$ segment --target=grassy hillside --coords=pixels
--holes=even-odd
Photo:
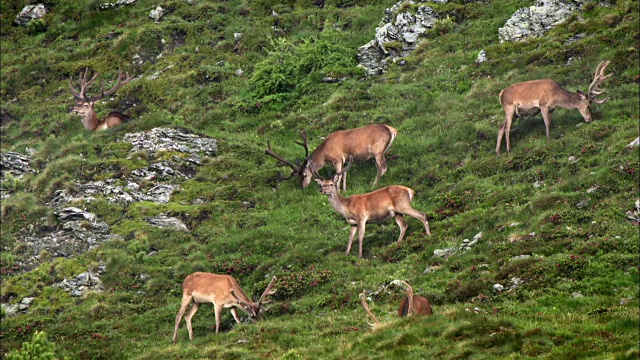
[[[138,1],[134,4],[101,11],[96,0],[43,1],[50,13],[22,28],[11,23],[26,1],[1,0],[1,152],[35,150],[31,164],[38,172],[20,179],[11,177],[1,185],[12,195],[2,202],[1,302],[16,303],[26,296],[37,298],[27,312],[11,318],[2,313],[0,356],[16,351],[38,331],[45,331],[58,357],[85,359],[298,359],[549,358],[638,359],[639,224],[626,218],[639,196],[639,151],[625,146],[639,135],[639,1],[586,2],[583,11],[541,38],[519,43],[498,43],[498,30],[516,10],[533,4],[522,0],[454,1],[447,4],[430,4],[442,18],[404,62],[392,64],[384,76],[367,77],[356,66],[357,48],[372,40],[382,15],[395,1],[330,0],[324,1]],[[397,245],[398,229],[394,222],[367,226],[363,259],[345,254],[349,227],[313,184],[303,191],[295,180],[281,181],[273,159],[264,155],[267,139],[278,153],[291,159],[302,157],[297,130],[306,130],[312,150],[329,132],[382,122],[400,131],[387,156],[389,169],[378,187],[401,184],[415,189],[414,207],[427,213],[433,235],[427,238],[420,221],[410,218],[406,240]],[[73,204],[96,214],[120,237],[73,259],[53,258],[28,272],[18,266],[27,232],[42,234],[60,227],[48,203],[57,190],[74,190],[82,182],[119,178],[177,154],[169,152],[143,156],[119,140],[127,133],[145,131],[161,126],[180,127],[218,139],[219,154],[205,159],[193,178],[184,182],[165,205],[146,201],[121,206],[100,199]],[[598,62],[609,59],[612,76],[603,86],[612,100],[594,107],[594,122],[585,123],[577,110],[558,109],[554,114],[548,144],[540,116],[516,120],[511,136],[513,151],[497,156],[494,151],[498,125],[504,120],[497,94],[513,82],[552,77],[568,89],[586,91]],[[272,275],[281,279],[271,308],[262,321],[236,326],[228,310],[223,311],[222,332],[215,335],[212,306],[203,306],[193,319],[195,339],[190,341],[182,324],[177,345],[171,344],[174,319],[180,305],[182,280],[193,271],[230,273],[248,294],[262,292]],[[87,67],[112,82],[119,68],[139,77],[120,89],[118,96],[95,106],[101,115],[117,109],[133,117],[128,124],[100,133],[89,133],[69,110],[73,104],[67,81]],[[403,292],[388,285],[393,279],[405,280],[433,303],[434,316],[398,319],[395,312]],[[103,292],[74,298],[53,284],[106,264]],[[347,195],[372,191],[375,164],[356,164],[350,172]],[[145,219],[162,213],[185,220],[190,233],[151,227]],[[357,294],[371,291],[371,308],[384,325],[370,330]],[[444,258],[434,255],[435,249],[457,248],[482,231],[482,238],[475,247]],[[170,12],[158,23],[147,17],[159,4]],[[485,49],[489,61],[475,65],[478,52]],[[348,79],[339,83],[322,82],[324,76]]]

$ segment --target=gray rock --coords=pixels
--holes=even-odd
[[[434,272],[438,271],[442,269],[442,266],[436,265],[432,266],[427,266],[424,271],[423,273],[425,274]]]
[[[206,155],[217,155],[217,140],[212,138],[202,137],[196,135],[185,129],[159,128],[155,128],[148,132],[130,133],[124,136],[123,141],[131,143],[133,147],[132,151],[146,150],[150,152],[163,151],[173,151],[192,154],[204,153]]]
[[[28,24],[30,21],[42,18],[43,16],[47,14],[47,10],[43,4],[38,4],[36,5],[25,5],[24,7],[16,17],[14,21],[15,25],[20,25],[22,26]]]
[[[481,50],[478,55],[477,59],[475,63],[478,64],[479,64],[483,63],[487,61],[487,54],[485,50]]]
[[[167,11],[160,6],[157,6],[156,9],[150,11],[149,17],[155,21],[155,22],[159,22],[163,18]]]
[[[498,30],[500,42],[509,41],[523,41],[529,38],[534,38],[541,37],[552,28],[563,22],[579,9],[579,5],[573,2],[565,2],[561,0],[541,0],[534,6],[517,10],[501,29]]]
[[[15,316],[18,314],[19,310],[19,304],[8,304],[2,303],[1,306],[3,309],[7,317]]]
[[[581,298],[582,298],[585,296],[579,292],[574,292],[571,294],[574,299]]]
[[[499,284],[494,284],[493,287],[494,291],[500,292],[503,291],[504,287],[503,285]]]
[[[511,258],[511,261],[517,261],[526,259],[531,258],[531,255],[524,254],[522,255],[515,256]]]
[[[359,64],[358,66],[363,68],[368,75],[375,75],[383,73],[389,61],[396,62],[400,58],[405,56],[415,49],[420,36],[424,35],[428,29],[432,28],[438,16],[432,8],[428,6],[420,6],[414,15],[408,11],[397,13],[401,6],[406,3],[414,4],[414,1],[400,1],[392,7],[385,10],[385,15],[375,33],[375,39],[364,45],[359,48],[357,57]],[[395,14],[395,19],[391,17]]]
[[[626,146],[628,148],[639,147],[640,145],[640,137],[637,138]]]
[[[75,297],[80,297],[90,291],[96,292],[100,292],[104,290],[103,284],[98,274],[92,271],[88,271],[78,275],[74,278],[69,280],[65,279],[61,282],[53,285],[53,287],[57,287],[61,288],[72,296]]]
[[[456,250],[457,249],[453,247],[449,247],[451,248],[439,249],[434,250],[434,256],[436,256],[446,258],[454,254]]]
[[[185,224],[179,219],[174,217],[168,217],[165,215],[161,215],[159,216],[146,219],[151,225],[156,227],[172,229],[178,231],[183,231],[188,232],[189,230]]]

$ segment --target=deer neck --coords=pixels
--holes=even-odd
[[[571,92],[562,88],[561,87],[561,91],[557,95],[555,99],[555,105],[563,108],[570,109],[577,108],[579,103],[581,102],[579,94]]]
[[[349,201],[349,198],[342,197],[337,191],[336,187],[336,191],[332,192],[328,197],[329,202],[335,210],[346,218],[351,217],[347,210]]]
[[[83,117],[82,122],[85,128],[88,130],[95,131],[99,124],[99,119],[96,112],[92,109]]]

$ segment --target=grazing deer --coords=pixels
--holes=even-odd
[[[571,109],[578,109],[586,122],[590,122],[592,118],[591,103],[604,104],[609,99],[596,100],[596,96],[605,92],[597,86],[613,74],[603,75],[610,61],[602,61],[596,69],[594,78],[586,94],[579,91],[573,93],[563,88],[555,81],[550,79],[536,80],[518,83],[511,85],[500,92],[499,97],[505,113],[505,120],[499,127],[496,149],[496,153],[499,154],[503,135],[505,135],[507,151],[511,151],[510,140],[510,131],[513,118],[525,115],[535,115],[541,112],[545,124],[547,141],[549,141],[549,132],[552,113],[556,107]]]
[[[277,279],[274,276],[258,301],[251,301],[244,293],[235,279],[228,275],[219,275],[211,273],[200,272],[196,272],[184,278],[183,287],[183,294],[181,306],[175,320],[175,325],[173,339],[173,343],[176,343],[179,324],[188,305],[193,302],[191,307],[185,318],[190,339],[193,339],[191,319],[202,303],[213,303],[214,307],[216,328],[216,333],[219,333],[220,319],[220,315],[223,308],[229,308],[236,322],[240,325],[240,320],[238,316],[237,309],[239,308],[246,312],[253,320],[257,320],[264,304],[268,303],[271,300],[265,300],[267,296],[274,295],[277,291],[272,289]]]
[[[363,162],[374,159],[377,167],[377,174],[373,183],[374,187],[378,182],[380,177],[386,173],[387,167],[384,153],[389,149],[397,135],[397,130],[390,126],[382,124],[374,124],[354,129],[338,131],[329,134],[325,139],[313,152],[309,158],[307,139],[305,131],[300,132],[304,142],[294,142],[305,148],[305,157],[303,162],[291,163],[273,152],[269,143],[265,153],[280,161],[279,166],[288,166],[292,168],[292,174],[282,180],[287,180],[296,175],[299,177],[303,188],[308,187],[312,179],[312,173],[308,163],[314,162],[317,172],[328,163],[332,163],[337,173],[343,173],[342,182],[342,189],[346,191],[346,172],[342,172],[345,162],[351,157],[357,162]]]
[[[105,118],[100,119],[93,108],[95,101],[114,94],[120,87],[128,83],[133,78],[127,73],[125,77],[120,70],[116,85],[108,91],[104,91],[104,84],[102,84],[101,94],[94,96],[86,96],[86,89],[97,79],[99,73],[97,73],[87,82],[88,68],[86,68],[83,77],[79,77],[80,92],[73,87],[71,77],[69,83],[70,90],[73,95],[77,105],[72,108],[71,113],[75,115],[80,115],[85,129],[92,131],[101,130],[105,130],[121,124],[127,121],[129,117],[119,112],[115,111],[110,112]]]
[[[349,255],[356,232],[358,232],[359,248],[359,258],[362,258],[362,249],[366,223],[378,223],[393,217],[400,228],[400,235],[397,241],[402,242],[408,225],[402,215],[408,215],[423,222],[427,235],[431,235],[429,225],[425,214],[412,208],[411,203],[414,196],[414,191],[408,187],[397,185],[390,186],[369,193],[342,197],[338,192],[338,187],[340,176],[349,169],[352,164],[352,158],[341,172],[334,175],[333,179],[322,178],[316,171],[314,162],[310,162],[310,169],[320,187],[320,192],[327,195],[330,203],[334,209],[344,217],[347,222],[351,225],[349,239],[345,255]]]
[[[391,284],[400,284],[406,286],[406,292],[407,296],[401,302],[398,312],[398,317],[408,317],[415,314],[428,316],[434,314],[427,298],[425,297],[413,294],[413,289],[409,284],[404,281],[398,280],[394,280]],[[367,322],[370,327],[377,328],[381,325],[375,316],[370,310],[367,303],[365,292],[362,292],[359,296],[363,307],[368,315],[375,321],[372,323]]]

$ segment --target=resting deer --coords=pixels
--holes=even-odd
[[[374,187],[378,182],[380,177],[386,173],[387,167],[384,153],[389,149],[397,135],[397,130],[390,126],[382,124],[374,124],[354,129],[338,131],[329,134],[324,140],[313,152],[309,158],[309,152],[306,133],[300,130],[303,142],[294,142],[305,148],[305,157],[302,163],[293,163],[276,154],[272,150],[269,142],[265,153],[280,161],[279,165],[291,167],[293,171],[289,177],[282,179],[287,180],[294,176],[299,176],[303,188],[308,187],[312,179],[312,173],[308,163],[312,162],[316,167],[317,172],[328,163],[332,164],[337,172],[343,174],[342,181],[342,189],[346,191],[346,172],[342,172],[345,162],[351,157],[357,162],[363,162],[374,159],[377,167],[377,174],[373,183]]]
[[[104,85],[102,85],[101,94],[94,96],[87,96],[86,93],[88,87],[92,85],[100,73],[96,73],[91,79],[87,81],[88,71],[86,67],[83,77],[79,77],[80,90],[78,91],[73,87],[71,77],[69,83],[70,90],[73,95],[77,105],[73,107],[71,112],[76,115],[80,115],[85,129],[92,131],[101,130],[105,130],[121,124],[127,121],[129,117],[119,112],[115,111],[110,112],[105,118],[100,119],[93,108],[95,101],[114,94],[120,87],[128,83],[133,78],[127,73],[125,77],[120,70],[117,82],[114,87],[107,91],[104,91]]]
[[[312,173],[320,187],[320,192],[327,195],[330,203],[335,210],[342,215],[351,226],[348,243],[345,255],[349,255],[356,231],[359,235],[359,258],[362,258],[362,249],[366,223],[378,223],[393,217],[400,228],[400,235],[397,241],[401,243],[408,227],[403,215],[411,216],[423,222],[427,235],[431,235],[429,225],[425,214],[416,210],[410,205],[414,195],[414,191],[408,187],[397,185],[390,186],[369,193],[342,197],[338,192],[338,187],[340,176],[349,169],[352,164],[352,158],[341,172],[334,175],[333,179],[322,178],[315,169],[315,164],[311,161],[310,166]]]
[[[415,313],[421,315],[432,315],[433,313],[431,306],[427,298],[423,296],[418,295],[414,295],[413,288],[407,283],[403,281],[399,282],[406,286],[406,297],[402,301],[398,310],[398,316],[402,317],[406,317],[410,316]]]
[[[216,328],[216,333],[219,333],[220,319],[220,315],[223,308],[229,308],[236,322],[240,325],[240,320],[238,316],[237,309],[239,308],[246,312],[253,320],[257,320],[260,314],[263,305],[269,302],[266,297],[275,294],[276,290],[272,289],[277,279],[274,276],[258,301],[251,301],[242,290],[236,280],[232,277],[228,275],[219,275],[211,273],[200,272],[196,272],[184,278],[183,287],[183,294],[181,306],[175,320],[175,325],[173,337],[173,343],[176,343],[179,324],[188,305],[193,302],[191,307],[185,318],[190,339],[193,339],[191,319],[202,303],[213,303],[214,307]]]
[[[513,118],[525,115],[534,115],[541,113],[545,124],[547,141],[549,141],[551,117],[552,113],[556,107],[571,109],[578,109],[586,122],[590,122],[592,118],[591,103],[604,104],[609,99],[596,100],[596,96],[605,91],[597,87],[613,74],[603,75],[610,61],[602,61],[596,69],[594,78],[586,94],[579,91],[573,93],[563,88],[555,81],[550,79],[536,80],[513,84],[500,92],[499,97],[505,113],[505,120],[499,127],[496,149],[496,153],[499,154],[503,135],[505,135],[507,151],[511,151],[510,140],[510,131]]]
[[[398,280],[394,280],[391,284],[400,284],[405,286],[407,295],[401,302],[398,312],[398,317],[408,317],[415,314],[428,316],[434,314],[427,298],[419,295],[414,295],[412,287],[404,281]],[[365,291],[359,295],[361,303],[367,314],[375,321],[372,323],[366,322],[373,328],[378,328],[381,324],[370,310],[367,303]]]

